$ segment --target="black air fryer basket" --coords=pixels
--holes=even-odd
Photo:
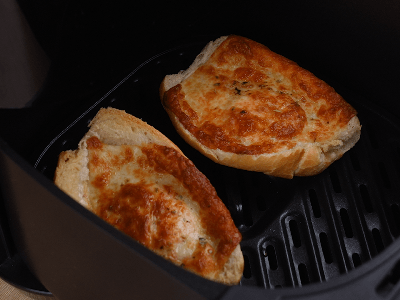
[[[400,105],[398,89],[400,58],[400,5],[394,1],[285,1],[204,1],[200,3],[173,2],[163,3],[128,3],[100,1],[67,1],[53,4],[43,2],[38,6],[21,0],[18,4],[34,35],[51,62],[45,83],[23,108],[0,108],[0,174],[1,178],[0,219],[0,277],[25,291],[64,300],[71,299],[393,299],[400,298],[400,160]],[[335,88],[357,111],[362,127],[361,140],[340,159],[319,175],[288,180],[217,165],[186,144],[173,127],[160,102],[158,88],[164,76],[187,68],[207,42],[230,33],[250,38],[295,61]],[[124,110],[152,125],[173,141],[211,181],[243,236],[241,245],[245,261],[243,278],[238,286],[230,287],[206,280],[184,270],[159,257],[83,208],[54,185],[52,181],[59,154],[62,150],[76,149],[90,121],[101,107],[112,107]]]

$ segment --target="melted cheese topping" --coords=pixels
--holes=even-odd
[[[172,111],[186,129],[202,144],[212,149],[218,149],[239,154],[254,154],[269,153],[292,148],[298,143],[318,142],[322,143],[331,139],[357,112],[327,84],[293,62],[273,52],[263,45],[242,37],[230,36],[214,52],[206,63],[201,66],[182,83],[168,90],[163,99],[164,106]]]
[[[124,145],[116,146],[103,144],[97,137],[92,137],[87,140],[87,146],[89,157],[89,199],[96,214],[115,227],[133,238],[151,250],[179,265],[207,278],[213,279],[223,268],[227,260],[242,238],[234,224],[228,211],[205,176],[185,157],[172,148],[153,144],[145,147]]]

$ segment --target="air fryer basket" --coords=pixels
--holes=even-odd
[[[149,123],[171,138],[212,182],[221,198],[229,209],[234,220],[243,235],[242,248],[245,260],[245,268],[241,286],[256,286],[269,289],[302,286],[312,283],[323,282],[347,273],[376,256],[392,243],[400,233],[400,203],[398,197],[400,187],[398,183],[400,174],[400,130],[397,119],[363,99],[345,91],[340,93],[357,109],[362,126],[362,136],[357,145],[321,174],[313,177],[295,178],[291,180],[270,177],[263,174],[239,170],[215,164],[192,149],[177,135],[161,105],[158,96],[158,87],[164,75],[185,68],[205,44],[193,43],[157,55],[143,63],[118,85],[86,111],[76,113],[78,117],[65,127],[49,144],[45,145],[34,166],[49,178],[53,177],[58,155],[61,151],[76,148],[78,142],[87,129],[87,125],[100,107],[112,107],[123,109]]]
[[[64,281],[80,292],[87,290],[87,295],[79,294],[74,298],[87,299],[96,295],[96,299],[108,299],[110,294],[104,291],[104,271],[119,273],[107,260],[107,253],[125,253],[127,260],[116,258],[115,263],[121,264],[121,283],[113,280],[115,294],[125,287],[130,273],[135,279],[127,289],[142,298],[173,290],[173,294],[163,294],[164,298],[185,299],[393,299],[399,298],[400,260],[400,139],[400,119],[397,102],[390,98],[394,93],[390,86],[394,79],[376,77],[376,84],[380,84],[385,102],[376,97],[380,92],[372,86],[368,74],[355,72],[365,59],[351,60],[356,48],[352,38],[370,47],[365,53],[371,53],[380,47],[378,43],[368,44],[363,37],[341,34],[341,30],[352,24],[350,17],[334,30],[326,24],[346,5],[336,5],[331,17],[330,8],[315,3],[317,14],[308,13],[309,20],[292,29],[297,40],[285,39],[279,31],[266,35],[245,30],[254,27],[243,24],[262,16],[261,10],[252,11],[256,16],[245,14],[250,11],[247,7],[240,12],[231,7],[227,8],[233,15],[246,15],[235,24],[226,12],[225,17],[230,21],[225,23],[215,11],[211,14],[219,30],[201,21],[188,30],[190,38],[176,38],[172,43],[161,43],[150,51],[144,46],[131,69],[97,94],[73,100],[58,110],[53,103],[18,111],[0,112],[0,116],[18,117],[44,124],[47,117],[52,121],[28,151],[22,141],[11,139],[12,134],[3,133],[6,142],[0,141],[0,161],[9,174],[1,174],[6,180],[2,186],[7,220],[4,213],[0,215],[0,276],[23,289],[47,295],[53,293],[61,299],[68,299],[74,293],[65,290],[60,281]],[[340,159],[319,175],[288,180],[231,168],[216,164],[193,149],[177,134],[160,102],[158,88],[164,76],[187,68],[208,41],[219,37],[215,31],[245,35],[298,62],[334,87],[357,111],[362,127],[361,140]],[[150,124],[172,140],[211,181],[243,236],[241,244],[245,260],[244,274],[239,286],[229,288],[197,277],[163,260],[84,209],[51,184],[59,153],[64,150],[76,149],[79,141],[86,132],[90,121],[101,107],[112,107],[124,110]],[[281,32],[289,32],[287,22],[301,21],[300,5],[287,0],[287,5],[276,3],[264,6],[268,18],[264,22],[278,31],[277,19],[287,25]],[[31,225],[42,230],[55,241],[45,251],[34,243],[44,239],[39,232],[29,231]],[[79,267],[83,274],[97,274],[86,287],[79,287]],[[73,230],[82,245],[74,256],[74,248],[59,243],[74,240]],[[45,207],[55,205],[37,221],[38,206]],[[379,60],[369,61],[370,70],[380,70]],[[303,31],[317,23],[312,36],[301,35]],[[91,245],[102,245],[106,254],[90,250]],[[65,258],[54,271],[48,262],[59,261],[63,254]],[[343,44],[336,44],[326,37],[327,33],[334,33],[332,41],[343,39]],[[328,47],[333,55],[330,60],[321,58]],[[67,236],[65,240],[56,235],[60,225]],[[28,201],[32,190],[40,196],[32,196],[37,202]],[[392,74],[395,63],[387,66],[388,74]],[[53,232],[45,225],[58,223]],[[381,31],[369,32],[376,37]],[[223,0],[220,9],[229,3]],[[397,57],[390,51],[388,58]],[[24,222],[21,215],[31,218]],[[318,36],[325,44],[319,44]],[[44,259],[43,266],[37,260]],[[12,198],[27,198],[16,201]]]
[[[272,288],[303,285],[308,283],[325,281],[351,270],[374,257],[391,243],[400,233],[400,203],[396,196],[400,193],[400,130],[397,120],[378,110],[363,99],[350,94],[343,96],[357,109],[362,128],[362,137],[355,147],[320,175],[289,180],[270,177],[261,173],[244,171],[217,165],[190,148],[176,133],[161,105],[158,95],[158,87],[164,75],[185,68],[201,50],[204,45],[202,43],[180,47],[154,57],[144,63],[107,95],[84,112],[51,141],[38,156],[35,167],[52,180],[59,152],[76,148],[94,114],[102,107],[113,107],[125,110],[150,124],[172,139],[211,181],[229,209],[236,224],[243,234],[242,248],[245,255],[246,266],[242,284]]]

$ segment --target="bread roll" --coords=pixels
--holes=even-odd
[[[78,202],[115,227],[133,238],[151,250],[176,264],[205,278],[230,285],[240,282],[244,266],[243,257],[240,247],[241,235],[235,226],[229,212],[209,181],[179,149],[167,138],[148,124],[120,110],[109,108],[100,110],[90,124],[90,129],[80,142],[77,150],[69,150],[60,154],[54,182],[58,186]]]
[[[265,46],[246,38],[232,35],[222,37],[208,44],[196,58],[189,68],[176,74],[166,76],[160,86],[160,95],[163,105],[178,133],[192,146],[215,162],[224,165],[246,170],[262,172],[269,175],[287,178],[295,176],[308,176],[320,173],[356,144],[360,137],[361,127],[356,110],[349,104],[330,86],[292,61],[273,52]]]

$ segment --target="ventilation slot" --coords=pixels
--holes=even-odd
[[[298,223],[294,220],[290,220],[289,222],[289,226],[291,234],[293,245],[297,248],[301,247],[301,240],[299,230],[297,224]]]
[[[385,165],[381,162],[380,161],[379,166],[380,174],[382,178],[383,182],[385,188],[390,189],[391,187],[391,185],[389,177],[387,172],[386,169]]]
[[[331,167],[329,170],[330,178],[332,185],[333,188],[336,193],[341,193],[342,191],[338,175],[335,169]]]
[[[387,218],[391,221],[389,223],[392,234],[394,237],[398,237],[400,232],[400,210],[398,205],[397,204],[393,204],[390,206],[390,210],[392,214],[391,218]]]
[[[400,261],[398,261],[394,267],[376,288],[376,292],[380,295],[384,297],[390,294],[390,293],[398,282],[399,282],[400,278]]]
[[[264,251],[264,256],[268,258],[269,266],[270,269],[272,270],[276,270],[278,267],[278,263],[276,255],[275,249],[272,245],[268,245]]]
[[[353,238],[353,232],[349,216],[346,209],[342,208],[341,210],[340,208],[340,215],[344,231],[346,237],[349,238]]]
[[[243,255],[244,259],[244,264],[243,277],[247,279],[251,278],[252,274],[251,270],[249,257],[247,255]]]
[[[380,232],[378,229],[374,228],[372,231],[372,234],[374,242],[376,247],[377,253],[380,253],[384,248],[384,246]]]
[[[324,257],[327,264],[331,264],[333,261],[331,250],[329,243],[327,234],[323,232],[319,234],[320,240],[320,241]]]
[[[365,209],[368,213],[372,213],[374,211],[371,200],[367,187],[364,185],[360,185],[359,189]]]
[[[358,253],[354,253],[352,256],[353,264],[354,268],[355,268],[361,265],[362,264],[360,255]]]
[[[306,284],[310,283],[309,277],[306,265],[304,264],[299,264],[298,268],[300,279],[302,285],[306,285]]]
[[[319,204],[317,195],[314,189],[310,189],[312,190],[309,190],[309,196],[311,205],[313,212],[315,218],[320,218],[321,216],[321,210]]]

